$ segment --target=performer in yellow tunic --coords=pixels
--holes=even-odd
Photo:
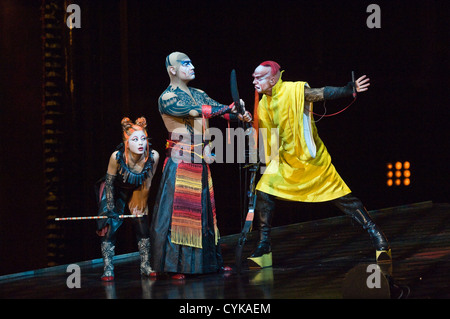
[[[266,61],[259,65],[253,73],[255,89],[259,94],[263,94],[257,110],[258,124],[264,140],[264,150],[267,167],[257,186],[257,198],[256,209],[260,223],[260,240],[256,249],[249,259],[263,267],[272,266],[271,255],[270,232],[273,213],[275,209],[275,198],[294,201],[307,202],[319,202],[330,201],[346,214],[352,217],[367,230],[377,251],[376,256],[378,261],[386,259],[390,260],[391,253],[388,241],[384,235],[375,224],[360,200],[352,195],[351,191],[339,175],[331,161],[331,157],[322,141],[318,135],[316,126],[312,120],[313,102],[334,99],[352,95],[354,85],[357,92],[367,91],[369,84],[369,79],[364,76],[360,77],[355,83],[350,82],[346,87],[327,87],[312,90],[306,82],[284,82],[281,78],[280,66],[276,62]],[[270,134],[273,128],[277,134]]]

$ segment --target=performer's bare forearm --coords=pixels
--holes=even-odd
[[[324,88],[309,88],[305,87],[305,100],[309,102],[314,102],[323,101],[324,99]]]

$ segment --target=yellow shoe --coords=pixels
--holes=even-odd
[[[377,250],[376,253],[376,259],[377,263],[388,263],[392,262],[392,255],[390,247],[389,249],[385,250]]]
[[[270,252],[268,253],[258,257],[248,257],[249,263],[249,268],[261,268],[272,267],[272,252]]]

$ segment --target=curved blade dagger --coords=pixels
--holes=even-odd
[[[230,79],[230,85],[232,98],[235,105],[237,109],[238,113],[244,115],[244,109],[241,104],[240,99],[237,82],[236,73],[235,69],[234,68],[231,72]],[[244,130],[247,130],[250,126],[251,128],[251,124],[247,122],[243,122],[244,128]]]

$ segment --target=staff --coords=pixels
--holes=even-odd
[[[104,215],[102,216],[87,216],[71,217],[55,218],[55,221],[63,221],[82,220],[86,220],[105,219],[109,217]],[[120,215],[117,217],[122,218],[137,218],[145,216],[143,215]]]

